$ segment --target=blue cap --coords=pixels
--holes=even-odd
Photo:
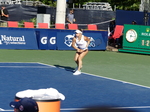
[[[10,107],[15,108],[20,110],[18,111],[25,112],[38,112],[39,111],[38,106],[35,100],[34,100],[30,98],[23,98],[21,99],[17,102],[14,101],[10,102]]]

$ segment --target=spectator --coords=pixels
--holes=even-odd
[[[2,22],[1,20],[1,26],[6,27],[7,27],[7,21],[9,16],[9,12],[8,11],[4,5],[1,6],[1,10],[0,14]]]
[[[132,21],[132,25],[136,25],[138,23],[136,21]]]
[[[113,32],[115,28],[116,24],[115,20],[112,20],[109,24],[109,28],[110,32]]]
[[[116,25],[115,20],[112,20],[109,24],[109,32],[108,45],[113,46],[114,46],[114,38],[111,36],[113,36]]]
[[[10,105],[13,109],[14,107],[14,112],[38,112],[39,111],[38,106],[35,100],[34,100],[30,98],[23,98],[21,99],[17,102],[14,101],[10,102]]]
[[[70,9],[70,11],[68,15],[67,14],[67,19],[66,19],[68,24],[72,24],[76,21],[73,13],[74,12],[73,9]]]

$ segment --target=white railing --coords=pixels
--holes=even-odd
[[[0,0],[0,4],[21,4],[21,0]]]
[[[98,10],[108,10],[108,11],[112,10],[112,8],[109,3],[105,2],[89,2],[83,5],[84,10],[85,9]]]

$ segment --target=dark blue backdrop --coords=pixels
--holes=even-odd
[[[129,11],[121,10],[117,10],[116,13],[116,23],[117,25],[132,24],[132,21],[135,20],[136,21],[138,25],[145,25],[144,22],[144,12],[134,11]],[[150,18],[148,24],[149,23],[150,25]],[[150,13],[147,14],[149,14],[149,18],[150,17]]]

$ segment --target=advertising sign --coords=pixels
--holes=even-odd
[[[36,30],[37,34],[39,47],[39,49],[52,50],[56,50],[56,38],[57,32],[52,30],[38,30],[37,32]]]
[[[27,30],[20,28],[16,29],[18,28],[10,29],[12,28],[8,29],[4,29],[6,28],[0,30],[0,49],[38,49],[36,37],[36,35],[34,31],[35,30]]]
[[[50,29],[46,29],[20,28],[0,28],[0,49],[35,49],[54,50],[74,50],[74,48],[72,48],[72,40],[75,35],[74,32],[76,30],[62,30]],[[90,43],[88,47],[90,51],[91,50],[106,50],[108,34],[107,33],[109,32],[105,31],[84,31],[84,33],[82,33],[90,39]]]
[[[106,50],[107,38],[107,32],[103,31],[104,32],[98,31],[92,31],[94,32],[90,31],[85,31],[84,34],[86,36],[89,38],[90,38],[90,42],[89,47],[88,45],[89,50]],[[75,35],[73,32],[58,32],[57,35],[57,46],[58,50],[74,50],[74,48],[72,48],[72,40]]]

